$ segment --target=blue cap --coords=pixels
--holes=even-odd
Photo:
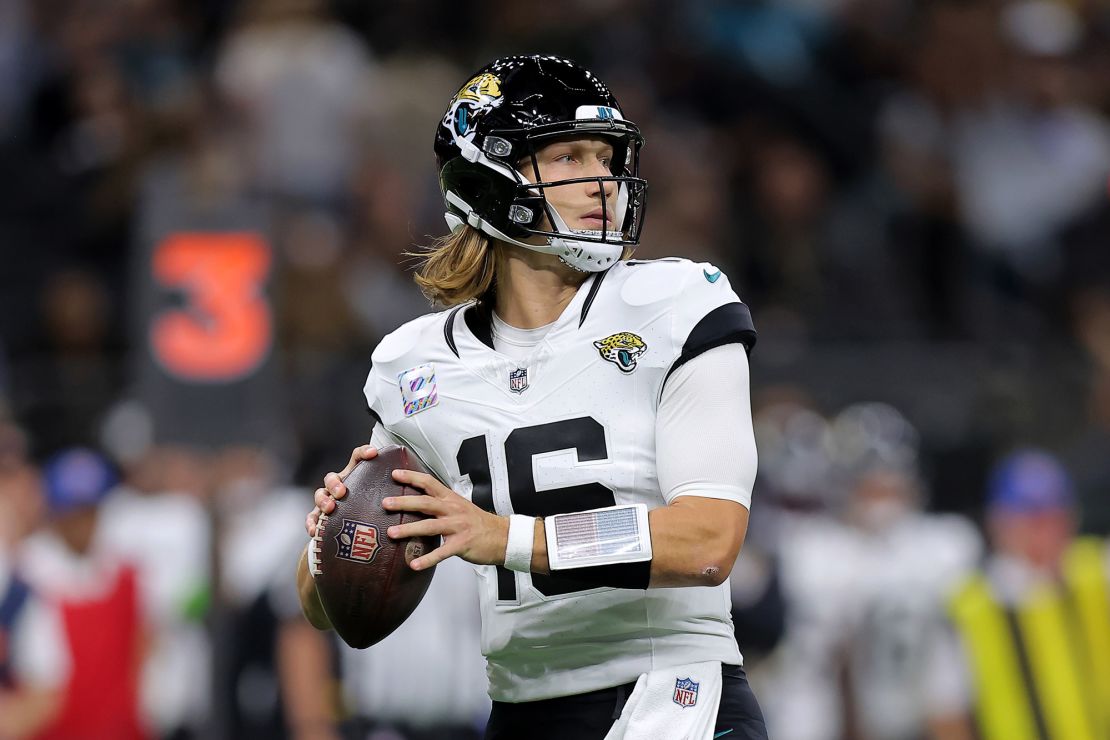
[[[118,482],[113,467],[105,457],[93,451],[82,448],[72,448],[56,454],[47,461],[43,468],[47,505],[52,512],[60,513],[97,505]]]
[[[1004,459],[994,468],[989,481],[988,502],[989,507],[1016,513],[1033,513],[1056,509],[1065,509],[1074,506],[1074,494],[1071,480],[1066,470],[1056,457],[1042,450],[1026,449],[1014,453]]]

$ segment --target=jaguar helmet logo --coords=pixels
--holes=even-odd
[[[457,144],[463,142],[472,143],[476,131],[474,121],[490,110],[499,106],[503,101],[500,78],[490,73],[483,73],[469,80],[457,93],[446,113],[442,123],[451,133]]]
[[[638,359],[647,349],[647,345],[639,335],[629,332],[620,332],[593,343],[602,358],[615,364],[622,373],[628,374],[635,370]]]

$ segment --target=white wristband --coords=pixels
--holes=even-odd
[[[535,517],[514,514],[510,516],[507,545],[504,566],[510,570],[520,572],[530,573],[533,550]]]

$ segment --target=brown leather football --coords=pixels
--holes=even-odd
[[[439,546],[439,536],[392,540],[386,534],[388,527],[428,517],[414,512],[387,512],[380,503],[388,496],[424,495],[422,491],[405,486],[392,480],[391,471],[401,469],[429,472],[416,455],[405,447],[389,446],[379,450],[377,458],[359,462],[345,480],[348,493],[330,514],[320,516],[316,537],[312,545],[317,548],[317,571],[314,575],[315,585],[325,611],[336,631],[347,644],[355,648],[366,648],[385,638],[407,619],[422,599],[434,575],[434,568],[414,572],[408,565],[411,561]]]

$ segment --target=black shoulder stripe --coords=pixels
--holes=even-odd
[[[749,354],[756,343],[757,335],[748,307],[739,301],[720,306],[706,314],[695,326],[684,343],[681,353],[671,366],[664,381],[676,370],[688,361],[709,350],[719,346],[734,343],[741,343]]]
[[[459,311],[465,307],[465,304],[457,307],[449,313],[445,321],[444,328],[444,335],[447,344],[456,357],[459,357],[459,353],[455,343],[453,330],[455,318]]]
[[[636,266],[655,263],[678,262],[682,262],[684,258],[672,257],[663,257],[665,258],[647,259],[633,259],[625,260],[624,263],[629,266]]]
[[[593,282],[590,287],[581,311],[580,318],[579,327],[581,327],[586,319],[589,310],[599,290],[604,279],[612,268],[611,267],[597,274]]]
[[[491,349],[495,348],[492,333],[492,307],[485,301],[480,300],[463,313],[464,320],[474,336]]]

